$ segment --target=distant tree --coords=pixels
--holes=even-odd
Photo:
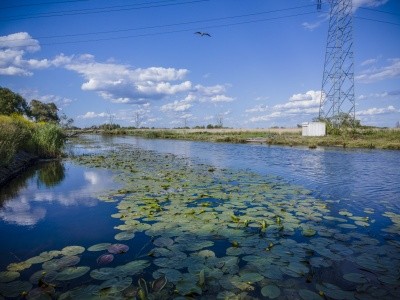
[[[10,115],[14,113],[30,116],[30,111],[29,106],[26,101],[23,97],[7,88],[0,87],[0,114],[6,115]]]
[[[60,119],[58,115],[58,110],[57,106],[53,103],[49,103],[47,104],[42,102],[38,100],[31,100],[30,105],[31,115],[36,122],[44,122],[59,123]]]
[[[60,117],[60,124],[62,128],[68,129],[72,129],[73,126],[72,125],[74,121],[72,118],[68,118],[65,114],[64,112]]]
[[[398,121],[397,120],[395,127],[396,128],[400,128],[400,122]]]

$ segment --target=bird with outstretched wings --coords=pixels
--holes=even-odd
[[[202,32],[198,31],[197,32],[193,33],[198,35],[201,36],[206,36],[210,37],[212,36],[208,33],[206,32]]]

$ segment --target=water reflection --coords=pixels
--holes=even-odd
[[[109,172],[102,170],[83,169],[70,163],[56,161],[52,161],[35,167],[30,169],[14,180],[10,182],[7,186],[0,190],[0,219],[7,223],[25,226],[33,226],[45,218],[50,205],[58,204],[64,206],[81,206],[92,207],[97,204],[97,200],[96,195],[108,188],[115,185]]]
[[[47,163],[41,167],[38,171],[38,181],[37,179],[38,184],[39,184],[43,183],[46,187],[50,187],[55,186],[61,182],[65,177],[65,169],[63,164],[59,161],[53,161],[48,163]]]

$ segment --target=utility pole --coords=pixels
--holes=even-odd
[[[331,7],[327,42],[326,47],[322,87],[319,114],[319,119],[330,119],[334,126],[340,126],[341,117],[346,116],[350,117],[354,125],[355,115],[354,73],[353,37],[352,10],[352,0],[330,0]],[[318,0],[317,8],[321,8],[321,1]]]

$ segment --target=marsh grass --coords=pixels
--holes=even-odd
[[[24,117],[17,115],[8,116],[0,115],[0,166],[8,165],[18,152],[25,151],[44,158],[51,158],[61,155],[65,139],[62,130],[56,124],[40,123],[37,124],[25,119]]]

